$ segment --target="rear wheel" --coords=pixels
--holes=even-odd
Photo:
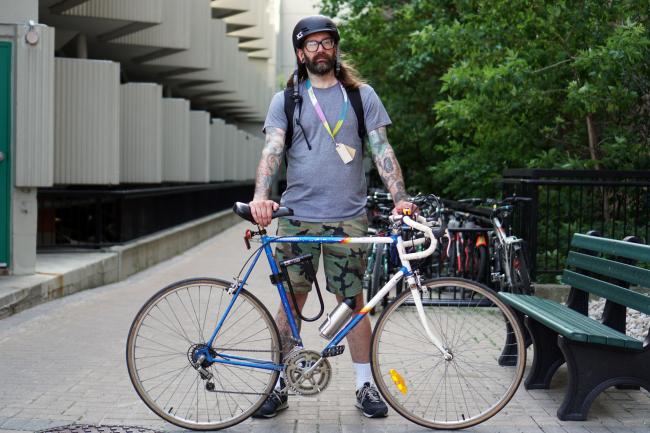
[[[161,290],[148,300],[135,317],[127,339],[127,369],[136,391],[148,407],[165,420],[181,427],[197,430],[215,430],[230,427],[248,418],[260,407],[275,385],[279,371],[210,361],[201,356],[207,353],[219,361],[234,360],[238,357],[253,358],[258,362],[278,365],[281,360],[279,335],[274,320],[262,303],[243,288],[231,307],[211,347],[206,344],[233,298],[228,292],[229,282],[211,279],[192,279],[175,283]]]
[[[523,245],[516,244],[513,248],[510,268],[513,287],[513,293],[533,294],[533,290],[529,270],[527,254]]]
[[[410,421],[429,428],[444,429],[466,428],[482,422],[499,412],[514,395],[523,376],[525,365],[525,352],[523,332],[512,310],[491,290],[484,286],[471,281],[453,278],[439,278],[423,284],[426,288],[443,294],[437,299],[423,299],[423,305],[425,318],[432,332],[436,334],[452,357],[448,361],[431,341],[422,325],[411,291],[404,292],[383,312],[377,323],[373,334],[371,351],[373,376],[379,390],[391,406]]]

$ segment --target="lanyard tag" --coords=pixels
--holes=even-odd
[[[356,153],[356,150],[342,143],[336,143],[336,150],[342,160],[344,164],[348,164],[353,160]]]

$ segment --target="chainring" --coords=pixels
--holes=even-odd
[[[298,394],[308,396],[317,394],[327,388],[332,374],[331,365],[327,358],[322,358],[320,353],[312,350],[299,350],[289,354],[285,362],[285,379],[289,387]],[[317,366],[309,371],[315,365]]]

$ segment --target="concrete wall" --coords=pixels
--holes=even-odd
[[[38,12],[39,6],[38,0],[0,0],[0,23],[25,23],[31,20],[38,22],[39,16]]]

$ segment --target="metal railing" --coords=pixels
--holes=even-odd
[[[590,230],[597,230],[604,236],[620,240],[631,234],[648,242],[650,231],[650,171],[573,170],[512,169],[504,171],[502,180],[504,196],[514,194],[531,197],[533,202],[523,205],[513,217],[513,231],[526,240],[529,244],[531,255],[533,277],[546,273],[559,273],[563,268],[573,232],[585,233]]]
[[[38,189],[38,224],[37,247],[40,250],[67,248],[98,248],[121,244],[231,207],[235,201],[246,201],[253,197],[254,183],[250,182],[227,182],[203,184],[99,187],[74,187],[42,188]]]

